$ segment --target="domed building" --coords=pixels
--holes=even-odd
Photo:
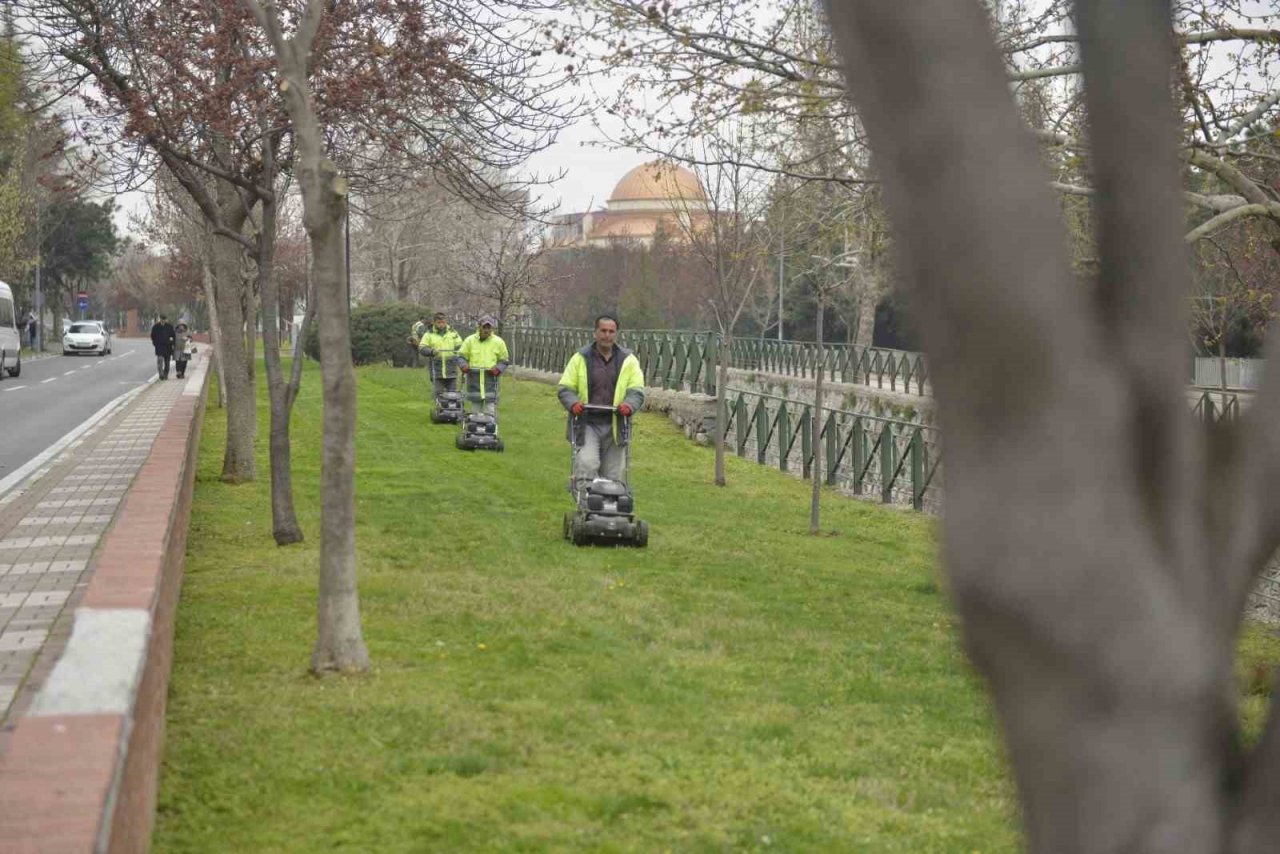
[[[684,240],[689,230],[703,227],[710,219],[712,210],[709,200],[696,175],[688,169],[666,161],[658,160],[641,165],[627,172],[614,188],[603,210],[563,215],[554,219],[548,239],[553,248],[608,246],[619,242],[650,246],[660,231],[674,240]]]

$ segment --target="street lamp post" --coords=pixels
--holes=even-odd
[[[37,212],[37,227],[36,232],[37,238],[35,276],[35,298],[36,332],[35,340],[32,344],[35,353],[42,353],[44,344],[43,327],[43,298],[41,278],[42,256],[41,211],[41,198],[37,190],[36,196]]]

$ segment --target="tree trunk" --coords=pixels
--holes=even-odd
[[[243,341],[247,368],[250,381],[256,386],[256,352],[258,319],[257,298],[252,280],[242,265],[242,275],[243,279],[242,290],[243,297],[242,306],[244,319],[243,334]],[[242,252],[242,262],[245,257]]]
[[[1228,390],[1227,375],[1227,365],[1225,351],[1225,344],[1226,334],[1225,331],[1219,337],[1218,347],[1219,353],[1220,381],[1220,386],[1223,391]]]
[[[810,533],[815,536],[820,532],[820,507],[821,487],[823,480],[821,434],[823,403],[824,357],[824,320],[825,300],[820,291],[817,303],[816,330],[817,356],[813,414],[811,426],[811,436],[813,451],[813,462],[811,472],[811,491]]]
[[[292,397],[289,392],[281,367],[279,324],[279,295],[273,271],[276,224],[276,202],[273,197],[262,199],[262,226],[259,238],[258,259],[258,281],[262,307],[264,351],[268,383],[270,411],[269,458],[271,477],[272,532],[276,544],[282,546],[303,541],[303,535],[294,510],[291,480],[291,457],[290,426]]]
[[[355,455],[356,391],[349,332],[349,310],[343,278],[343,249],[341,225],[346,199],[333,190],[338,171],[331,162],[315,157],[304,157],[300,166],[308,232],[312,242],[317,295],[324,406],[322,474],[322,530],[318,635],[311,666],[315,672],[368,669],[369,659],[362,635],[356,579],[355,520]],[[314,142],[318,154],[319,139]]]
[[[214,368],[218,373],[218,407],[227,406],[227,372],[223,368],[223,330],[218,328],[218,299],[214,292],[214,274],[209,263],[209,253],[212,247],[207,242],[200,255],[200,282],[205,291],[205,305],[209,311],[209,344]]]
[[[863,276],[859,283],[858,304],[858,317],[855,344],[868,348],[874,346],[874,333],[877,307],[879,302],[881,289],[879,275],[875,271]]]
[[[227,428],[221,480],[231,483],[252,481],[256,475],[254,444],[256,433],[256,392],[243,345],[245,319],[242,312],[243,280],[241,273],[241,245],[229,238],[222,237],[213,239],[211,246],[213,259],[216,312],[221,330],[219,361],[226,387]],[[239,231],[246,217],[240,200],[232,188],[219,180],[218,194],[223,222],[230,230]]]
[[[715,484],[722,487],[726,485],[725,462],[725,439],[728,422],[727,399],[728,365],[732,334],[725,334],[722,338],[718,353],[717,364],[716,409],[714,437],[715,465]]]
[[[310,668],[315,673],[368,670],[370,661],[362,634],[358,595],[355,532],[355,481],[356,380],[352,363],[343,228],[347,207],[347,181],[324,153],[324,135],[311,100],[305,64],[323,7],[318,0],[308,0],[304,20],[294,40],[284,40],[274,6],[246,3],[266,29],[274,47],[281,77],[279,86],[294,129],[295,173],[303,196],[304,223],[311,241],[318,320],[324,408],[321,482],[322,510],[317,637]]]
[[[1234,645],[1249,587],[1277,543],[1280,515],[1269,495],[1280,467],[1272,425],[1280,406],[1280,374],[1229,436],[1204,430],[1186,415],[1184,295],[1188,292],[1176,114],[1170,102],[1172,32],[1168,2],[1077,1],[1101,270],[1092,287],[1081,287],[1069,265],[1057,201],[1051,196],[1036,147],[1022,125],[982,4],[934,0],[829,2],[831,25],[879,168],[903,275],[931,364],[939,420],[946,432],[947,506],[943,522],[943,557],[968,651],[990,686],[1017,786],[1030,852],[1167,854],[1272,852],[1280,835],[1280,706],[1273,704],[1262,744],[1242,754],[1232,668]],[[1001,181],[991,181],[991,163],[1000,163]]]

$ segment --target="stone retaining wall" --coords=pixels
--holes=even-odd
[[[932,426],[935,422],[935,405],[932,397],[893,391],[871,385],[835,382],[825,379],[823,385],[824,408],[841,410],[863,415],[870,415]],[[815,396],[815,381],[811,378],[801,378],[731,368],[729,372],[729,388],[773,395],[812,404]]]

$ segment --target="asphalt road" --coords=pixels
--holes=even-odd
[[[155,376],[155,363],[151,342],[146,339],[114,339],[111,356],[56,356],[23,363],[20,377],[0,379],[0,480],[28,462],[112,401]]]

